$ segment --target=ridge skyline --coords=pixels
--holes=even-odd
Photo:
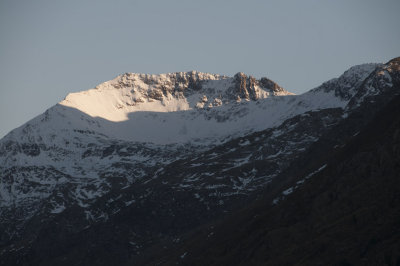
[[[283,90],[283,95],[296,95],[298,96],[303,95],[321,86],[326,83],[337,79],[344,75],[353,69],[362,69],[363,67],[374,66],[380,65],[376,63],[365,63],[363,64],[355,65],[344,71],[342,75],[333,78],[323,82],[323,83],[316,87],[306,91],[300,94],[294,94],[291,92],[287,91],[281,87],[275,82],[265,77],[261,77],[260,79],[256,79],[251,75],[247,75],[242,72],[236,72],[236,74],[232,76],[223,75],[219,74],[194,70],[176,72],[172,72],[157,74],[127,72],[118,75],[114,78],[110,80],[101,83],[94,87],[90,89],[75,92],[71,92],[66,95],[63,100],[62,100],[57,103],[53,107],[59,104],[69,106],[66,102],[67,102],[69,97],[74,96],[90,93],[92,91],[98,91],[105,88],[104,86],[116,81],[120,80],[128,75],[131,76],[138,77],[142,79],[162,79],[168,79],[172,77],[177,77],[181,75],[188,77],[195,76],[201,81],[220,80],[233,80],[239,75],[244,75],[246,79],[253,78],[258,82],[265,79],[271,82]],[[109,121],[122,121],[126,119],[112,119]],[[192,106],[189,108],[185,108],[188,110],[193,108],[196,106]],[[1,140],[5,136],[10,132],[0,137]],[[91,114],[84,111],[87,115],[91,116]],[[15,129],[23,126],[26,122],[20,126],[15,128]],[[77,109],[82,111],[82,109],[77,108]]]
[[[317,3],[310,1],[299,3],[294,0],[290,3],[250,1],[244,5],[238,1],[230,1],[228,13],[226,3],[204,2],[166,3],[162,1],[136,3],[117,0],[112,3],[103,2],[99,5],[90,2],[84,3],[73,1],[66,4],[50,4],[44,2],[20,3],[7,1],[0,4],[0,29],[3,41],[0,50],[0,137],[63,99],[68,93],[89,89],[119,73],[129,72],[144,73],[160,73],[193,70],[222,74],[232,76],[239,70],[259,78],[265,74],[290,92],[299,94],[341,74],[344,69],[357,64],[371,62],[384,62],[399,54],[397,44],[400,40],[397,33],[399,1],[388,0],[383,3],[348,2]],[[342,20],[337,20],[339,14]]]

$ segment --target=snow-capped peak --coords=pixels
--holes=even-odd
[[[351,68],[338,78],[325,83],[319,87],[304,94],[296,96],[285,90],[268,78],[257,79],[240,72],[231,77],[194,71],[152,75],[147,74],[125,73],[90,90],[70,94],[59,104],[51,108],[46,113],[21,128],[37,128],[35,135],[39,138],[56,135],[61,131],[85,132],[113,139],[141,142],[152,142],[158,144],[167,144],[193,142],[205,144],[210,142],[214,143],[247,133],[261,130],[278,125],[286,119],[308,111],[326,108],[344,108],[356,89],[357,84],[370,74],[377,65],[368,64]],[[39,121],[46,121],[49,125],[41,126]]]
[[[324,83],[320,86],[313,90],[322,90],[326,92],[334,91],[335,95],[345,100],[348,100],[355,95],[357,89],[368,76],[378,67],[383,64],[372,63],[363,64],[354,66],[345,71],[340,77],[332,79]]]
[[[210,108],[233,102],[244,100],[248,101],[266,98],[270,96],[291,94],[269,79],[263,78],[259,80],[241,73],[236,74],[233,78],[221,75],[190,71],[155,75],[128,73],[118,76],[112,80],[105,82],[90,90],[70,94],[59,104],[77,109],[93,117],[100,117],[114,122],[127,120],[129,113],[140,111],[159,112],[171,112],[189,110],[195,108]]]

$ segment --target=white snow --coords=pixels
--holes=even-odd
[[[286,196],[292,193],[294,189],[295,188],[291,187],[287,189],[282,192],[283,195]]]
[[[246,146],[252,143],[248,140],[246,140],[244,141],[239,143],[240,146]]]
[[[324,165],[320,167],[320,168],[313,172],[307,175],[304,179],[308,179],[312,177],[312,176],[326,168],[327,164],[324,164]]]
[[[309,174],[307,176],[300,180],[296,182],[296,185],[288,188],[286,190],[282,191],[281,195],[272,200],[272,205],[275,205],[279,203],[279,201],[283,200],[285,197],[286,196],[292,193],[304,183],[305,181],[306,180],[312,177],[312,176],[326,168],[327,164],[325,164],[321,166],[321,167]]]
[[[133,200],[125,202],[125,206],[128,206],[134,203],[135,201],[136,200]]]
[[[118,139],[163,144],[189,142],[214,142],[233,135],[239,136],[241,134],[264,129],[278,125],[286,119],[311,110],[334,107],[344,107],[347,103],[334,95],[334,92],[326,92],[314,90],[299,96],[284,93],[280,96],[275,96],[265,93],[260,95],[260,100],[239,103],[226,97],[230,87],[233,86],[233,79],[216,75],[200,73],[201,79],[205,81],[202,92],[191,91],[186,94],[178,94],[164,93],[156,99],[150,98],[151,93],[158,90],[155,86],[161,84],[170,84],[175,74],[155,75],[151,76],[155,81],[155,85],[145,84],[142,79],[147,75],[135,74],[126,74],[104,83],[91,90],[70,94],[50,112],[60,114],[53,118],[61,123],[52,123],[54,127],[59,127],[57,131],[62,130],[69,131],[70,128],[79,128]],[[212,99],[217,99],[218,104],[199,110],[196,106],[199,102],[209,102]],[[65,125],[61,121],[69,121],[70,125]],[[251,144],[243,141],[242,145]]]
[[[49,211],[54,214],[56,214],[60,213],[66,209],[67,208],[63,205],[60,205],[56,206],[53,210]]]

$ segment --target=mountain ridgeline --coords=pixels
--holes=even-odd
[[[155,75],[125,73],[90,90],[71,94],[47,111],[6,135],[0,142],[0,265],[236,265],[326,265],[379,264],[396,265],[400,260],[398,223],[400,219],[399,202],[399,129],[400,57],[383,64],[365,64],[352,67],[342,75],[300,95],[290,93],[268,78],[256,79],[241,73],[231,77],[192,71]]]

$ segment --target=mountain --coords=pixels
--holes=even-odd
[[[384,64],[368,64],[352,67],[341,76],[301,95],[294,95],[267,78],[256,79],[241,73],[229,77],[192,71],[158,75],[124,74],[87,91],[69,94],[65,99],[42,114],[6,135],[0,143],[0,264],[43,265],[68,265],[144,263],[155,255],[162,257],[162,250],[178,247],[185,235],[192,234],[198,227],[233,214],[253,201],[267,196],[279,206],[296,187],[298,173],[306,170],[310,173],[320,169],[319,160],[334,147],[342,147],[368,123],[377,112],[399,93],[399,57]]]
[[[398,225],[400,218],[400,133],[400,96],[396,96],[356,135],[342,147],[327,149],[322,157],[309,156],[301,167],[292,165],[297,173],[295,185],[287,187],[274,197],[270,194],[220,221],[209,224],[185,237],[179,245],[158,252],[147,264],[171,264],[176,263],[186,265],[398,265],[400,261],[400,231]],[[311,168],[315,170],[305,174],[301,168]],[[314,146],[309,150],[318,153],[318,147]]]

